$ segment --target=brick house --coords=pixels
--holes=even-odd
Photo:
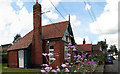
[[[81,51],[86,52],[92,55],[92,56],[96,54],[101,54],[102,53],[101,46],[98,44],[86,44],[85,37],[83,40],[83,44],[77,44],[76,46],[78,50],[79,53]]]
[[[7,51],[8,47],[9,49],[12,44],[5,44],[0,46],[0,51]]]
[[[38,67],[40,67],[41,64],[46,63],[46,59],[45,58],[42,54],[43,53],[49,53],[49,52],[54,54],[54,55],[50,57],[48,57],[50,61],[51,59],[51,57],[57,58],[56,59],[54,62],[54,64],[50,64],[54,67],[56,66],[60,66],[63,62],[64,63],[67,58],[67,53],[66,55],[67,50],[65,49],[65,45],[66,47],[68,43],[72,43],[74,46],[75,42],[72,30],[70,23],[70,21],[64,21],[56,23],[49,24],[44,26],[42,26],[41,21],[42,16],[41,15],[41,6],[37,1],[36,3],[33,7],[33,30],[27,34],[22,38],[12,45],[8,50],[8,67],[21,68]],[[56,54],[58,55],[60,56],[56,56]]]

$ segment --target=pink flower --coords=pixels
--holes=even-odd
[[[45,70],[41,70],[41,72],[47,72]]]
[[[67,68],[65,68],[65,72],[69,72],[69,69]]]
[[[48,54],[46,53],[41,54],[45,56]]]
[[[53,69],[51,72],[57,72],[57,71]]]
[[[69,67],[71,67],[70,65]]]
[[[66,67],[66,64],[63,64],[60,66],[65,67]]]
[[[84,60],[87,61],[87,59]]]
[[[51,58],[52,61],[53,59],[53,61],[57,59],[55,58]]]
[[[42,66],[49,66],[46,64],[42,64]]]
[[[71,48],[75,48],[75,46],[71,46]]]
[[[60,69],[58,67],[57,71],[60,72]]]
[[[49,53],[48,56],[52,56],[53,54],[54,53]]]
[[[76,70],[73,72],[78,72]]]
[[[74,51],[76,51],[75,47],[73,50]]]
[[[58,66],[55,68],[60,68]]]
[[[68,49],[68,47],[64,47],[67,49]]]
[[[71,59],[71,57],[68,57],[68,59]]]
[[[76,58],[78,56],[75,55],[74,57]]]
[[[69,63],[64,63],[67,65],[69,65]]]
[[[68,45],[72,45],[70,42]]]
[[[53,68],[51,67],[45,67],[44,69],[48,72]]]
[[[71,49],[68,48],[67,50],[69,51]]]
[[[51,69],[52,69],[52,67],[48,67]]]
[[[67,53],[67,56],[71,56],[71,54]]]

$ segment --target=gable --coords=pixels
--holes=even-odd
[[[46,40],[44,39],[49,39],[63,37],[65,31],[69,23],[69,21],[62,21],[64,22],[60,22],[47,25],[43,26],[42,27],[42,31],[43,39]],[[8,50],[8,51],[12,50],[21,49],[28,48],[28,46],[32,43],[33,35],[33,30],[27,34],[22,38],[12,45]]]
[[[75,42],[72,30],[70,23],[69,24],[66,29],[62,38],[62,40],[65,40],[63,41],[69,42],[74,44]],[[68,41],[66,39],[66,37],[68,37]]]

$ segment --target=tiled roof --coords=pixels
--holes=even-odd
[[[49,39],[54,38],[63,37],[65,31],[69,23],[69,21],[64,21],[62,22],[61,22],[50,24],[43,26],[42,25],[42,29],[43,39]],[[11,50],[22,49],[26,48],[32,43],[33,35],[33,30],[27,34],[22,38],[12,45],[8,50],[8,51]]]
[[[93,45],[93,51],[96,50],[98,50],[99,52],[100,46],[101,45],[96,44],[98,45]]]
[[[92,44],[79,44],[78,46],[77,44],[78,51],[91,51],[92,49]]]

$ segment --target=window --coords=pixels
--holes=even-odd
[[[68,36],[66,36],[66,40],[68,43]]]
[[[68,52],[67,48],[66,47],[68,46],[65,46],[64,53],[64,59],[67,60],[68,58],[67,54]]]
[[[49,53],[52,53],[53,55],[51,55],[49,56],[49,60],[53,60],[51,59],[54,58],[54,51],[54,46],[50,46],[49,49]]]

